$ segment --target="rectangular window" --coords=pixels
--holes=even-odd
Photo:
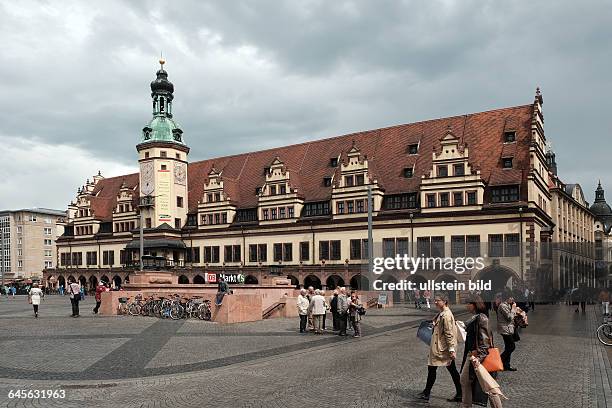
[[[382,242],[383,250],[383,256],[386,257],[395,257],[395,239],[393,238],[383,238]]]
[[[335,241],[330,241],[330,259],[333,260],[340,260],[341,258],[341,241],[339,240],[333,240]]]
[[[448,175],[448,167],[445,165],[441,165],[437,167],[437,177],[447,177]]]
[[[342,201],[338,201],[337,204],[337,213],[340,214],[344,214],[344,202]]]
[[[467,195],[467,204],[470,205],[475,205],[477,204],[476,199],[476,192],[468,192]]]
[[[354,213],[354,202],[353,200],[349,200],[348,202],[347,200],[347,213],[350,214]]]
[[[492,188],[492,200],[494,203],[501,202],[507,202],[518,201],[519,197],[518,195],[519,191],[518,186],[506,186],[502,187],[496,187]]]
[[[320,241],[319,244],[319,260],[329,260],[329,252],[330,248],[329,241]]]
[[[467,236],[466,237],[466,256],[471,257],[480,257],[480,236],[478,235],[469,235]]]
[[[362,240],[360,239],[351,239],[350,242],[350,259],[353,260],[358,260],[362,259],[361,248],[362,250]]]
[[[232,262],[233,260],[233,250],[232,245],[225,245],[224,248],[224,262]]]
[[[86,263],[88,266],[97,264],[97,253],[92,251],[88,251],[86,254]]]
[[[506,234],[504,237],[504,255],[507,257],[518,257],[520,254],[520,249],[519,234]]]
[[[455,164],[453,167],[455,176],[463,176],[465,173],[465,168],[464,164]]]
[[[287,206],[288,217],[290,218],[294,218],[295,214],[294,212],[294,208],[293,206],[289,206],[288,208]]]
[[[451,257],[454,258],[461,258],[465,257],[465,236],[451,236]]]
[[[181,229],[181,225],[182,223],[180,218],[175,218],[175,228],[177,229]]]
[[[258,248],[257,244],[250,244],[249,247],[249,262],[257,262],[258,260],[257,254]]]
[[[426,196],[427,202],[427,206],[428,208],[432,208],[436,207],[436,198],[435,194],[427,194]]]
[[[161,171],[167,171],[167,165],[163,164],[161,166]]]
[[[223,224],[227,224],[227,212],[222,212],[221,215],[221,223]]]
[[[213,246],[212,249],[212,263],[219,263],[220,257],[220,250],[219,246]]]
[[[268,220],[269,218],[269,210],[267,209],[263,209],[263,220]]]
[[[267,244],[259,244],[258,247],[258,258],[260,262],[267,262]]]
[[[160,157],[162,158],[166,158],[167,156],[167,152],[165,151],[161,151],[160,153]]]
[[[454,194],[453,192],[453,200],[454,206],[462,206],[463,204],[463,193],[459,192],[455,192]]]
[[[239,245],[233,245],[233,262],[241,262],[241,246]]]
[[[409,246],[408,242],[409,242],[407,238],[397,238],[396,243],[396,248],[397,254],[404,255],[409,255]]]
[[[177,207],[179,208],[183,208],[183,197],[177,196]]]
[[[431,237],[431,255],[434,257],[444,257],[445,255],[445,245],[444,236],[433,236],[435,237]]]
[[[278,212],[279,210],[279,217],[280,219],[284,219],[285,217],[286,212],[285,211],[285,207],[279,207]]]
[[[287,185],[284,184],[280,185],[280,193],[281,195],[285,195],[287,192],[286,186]]]
[[[275,262],[282,261],[282,244],[280,243],[274,243],[273,246],[273,261]]]
[[[502,161],[502,167],[505,168],[512,168],[513,166],[513,159],[511,158],[503,158]]]
[[[516,132],[514,131],[508,131],[504,132],[504,142],[507,143],[515,142],[516,138]]]
[[[309,259],[310,252],[309,247],[309,243],[310,242],[306,241],[304,242],[300,242],[300,261],[308,261]]]
[[[304,207],[303,214],[304,217],[321,216],[330,214],[330,210],[329,201],[324,202],[305,203]]]
[[[418,144],[410,144],[408,148],[408,153],[413,155],[418,153]]]
[[[356,200],[356,212],[358,213],[362,213],[365,211],[364,200]]]
[[[50,228],[44,228],[44,234],[47,235],[52,235],[52,229]]]
[[[46,250],[44,251],[45,257],[51,257],[52,255],[52,251],[50,250]]]
[[[208,193],[207,196],[207,202],[213,202],[213,195],[212,193]]]
[[[354,179],[353,175],[349,175],[351,176],[345,176],[345,187],[350,187],[354,185]]]
[[[271,208],[271,219],[273,220],[277,219],[277,209],[273,208],[272,210]]]
[[[419,256],[426,257],[430,257],[431,255],[430,242],[430,237],[418,237],[417,240],[417,255]]]
[[[450,205],[449,200],[449,193],[440,193],[440,206],[443,207],[447,207]]]
[[[330,158],[330,167],[334,167],[334,168],[338,166],[338,158],[334,157],[336,158]]]
[[[270,186],[270,195],[276,195],[276,190],[277,192],[276,186]]]
[[[364,185],[364,175],[362,174],[355,176],[355,183],[357,186]]]
[[[292,262],[293,258],[292,247],[292,243],[284,243],[283,246],[283,261],[286,262]]]
[[[413,177],[414,171],[412,167],[407,167],[403,169],[403,174],[404,178],[409,178]]]
[[[152,226],[152,222],[151,218],[146,218],[145,221],[145,227],[150,229]]]
[[[503,234],[489,234],[488,239],[488,247],[489,245],[488,252],[489,252],[488,257],[503,257]]]
[[[204,249],[204,262],[207,263],[219,263],[220,255],[220,250],[219,246],[205,246]]]

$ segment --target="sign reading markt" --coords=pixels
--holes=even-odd
[[[243,284],[245,281],[245,276],[242,274],[235,274],[213,273],[204,273],[205,283],[218,283],[222,276],[227,283],[232,283]]]

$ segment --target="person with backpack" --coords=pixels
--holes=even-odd
[[[72,278],[69,279],[68,291],[71,303],[72,309],[72,317],[79,317],[79,310],[80,292],[80,285]]]

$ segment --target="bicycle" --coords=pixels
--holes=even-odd
[[[599,326],[596,331],[596,334],[599,341],[606,346],[612,346],[612,323],[608,317],[604,317],[604,323]]]
[[[120,315],[127,315],[129,312],[128,299],[130,299],[126,297],[122,297],[118,299],[119,303],[117,309],[117,314]]]

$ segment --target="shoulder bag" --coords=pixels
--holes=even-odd
[[[494,347],[493,335],[487,327],[489,334],[489,338],[490,344],[488,350],[488,354],[482,362],[482,366],[490,373],[494,372],[503,371],[504,367],[501,358],[500,352],[498,348]],[[477,343],[478,344],[480,337],[478,328]]]

